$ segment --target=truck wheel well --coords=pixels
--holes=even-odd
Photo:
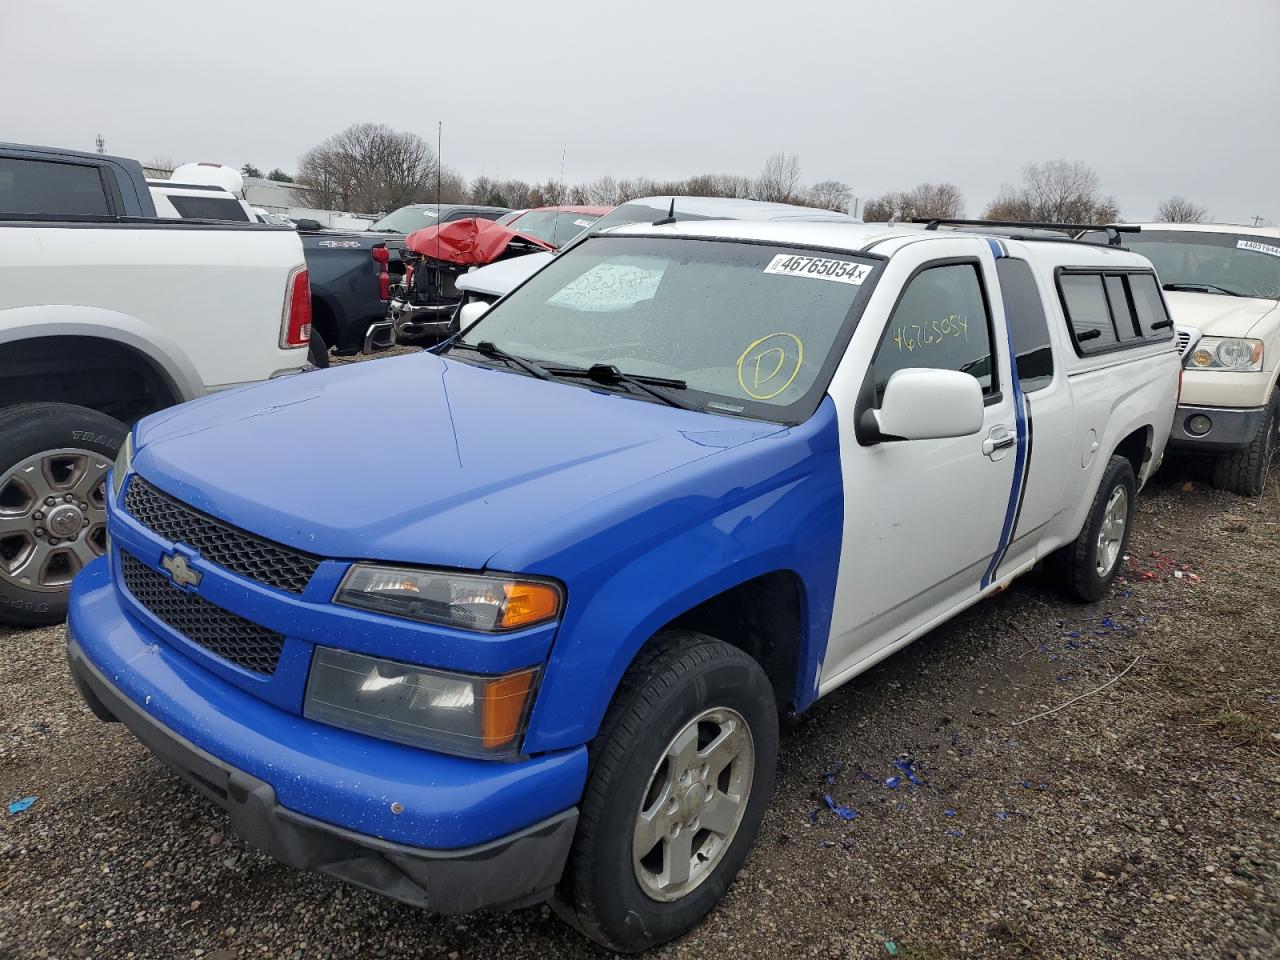
[[[125,344],[97,337],[68,335],[38,337],[6,344],[0,366],[0,407],[35,401],[63,402],[92,409],[130,424],[147,414],[180,402],[183,398],[166,373],[141,352]]]
[[[1113,455],[1125,457],[1131,463],[1136,480],[1141,484],[1142,472],[1143,467],[1151,456],[1151,443],[1152,431],[1150,427],[1141,427],[1128,435],[1117,444]]]
[[[769,677],[779,707],[785,709],[795,702],[797,674],[802,644],[802,613],[803,589],[798,576],[790,571],[776,571],[749,580],[708,599],[670,621],[662,630],[683,629],[704,633],[745,652],[758,662]]]

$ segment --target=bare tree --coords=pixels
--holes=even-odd
[[[903,192],[890,192],[868,201],[863,211],[863,219],[868,222],[877,222],[893,220],[909,221],[915,218],[932,217],[956,218],[963,216],[964,210],[963,196],[956,185],[948,183],[921,183],[911,190]]]
[[[395,131],[385,124],[361,123],[346,128],[305,153],[300,160],[296,180],[307,203],[313,207],[371,212],[391,210],[418,200],[434,199],[438,159],[429,145],[415,133]]]
[[[982,214],[983,218],[988,219],[1014,221],[1028,221],[1033,219],[1030,201],[1024,193],[1011,185],[1003,184],[996,198],[986,207]]]
[[[1174,223],[1203,223],[1210,219],[1208,209],[1180,196],[1175,195],[1163,201],[1157,210],[1155,217],[1156,221]]]
[[[755,184],[755,194],[758,199],[766,201],[785,202],[793,200],[797,195],[800,182],[800,166],[796,154],[777,153],[767,159]]]
[[[852,194],[852,189],[849,184],[836,180],[825,180],[812,185],[808,190],[805,199],[806,205],[818,208],[841,212],[847,211]]]
[[[1061,223],[1106,223],[1115,221],[1120,213],[1113,198],[1100,196],[1098,175],[1087,164],[1059,159],[1040,163],[1029,163],[1024,168],[1021,188],[1003,186],[999,196],[985,210],[983,216],[992,219],[1026,220]]]

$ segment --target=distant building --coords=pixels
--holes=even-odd
[[[244,199],[253,207],[259,207],[269,212],[283,215],[295,220],[312,219],[325,226],[347,229],[362,229],[372,224],[377,218],[371,215],[356,214],[308,207],[300,189],[295,184],[254,177],[244,177]]]

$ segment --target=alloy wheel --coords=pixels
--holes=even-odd
[[[754,745],[750,730],[743,716],[731,708],[719,707],[703,711],[677,732],[655,766],[636,817],[633,838],[633,869],[643,891],[654,900],[673,901],[685,896],[709,876],[730,846],[743,819],[751,789],[755,766]]]
[[[1112,492],[1107,502],[1099,531],[1096,552],[1096,570],[1099,577],[1106,577],[1115,565],[1118,559],[1126,528],[1128,516],[1128,490],[1122,485],[1118,485]]]
[[[93,559],[106,553],[106,477],[112,461],[94,452],[73,447],[40,452],[16,464],[0,477],[0,579],[30,591],[64,592],[77,572]]]

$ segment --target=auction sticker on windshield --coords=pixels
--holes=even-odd
[[[869,265],[835,259],[799,255],[779,254],[765,267],[764,272],[770,274],[797,276],[814,279],[820,279],[856,285],[861,285],[872,269]]]
[[[1245,249],[1266,254],[1272,256],[1280,257],[1280,247],[1270,245],[1254,241],[1238,240],[1236,248]]]

